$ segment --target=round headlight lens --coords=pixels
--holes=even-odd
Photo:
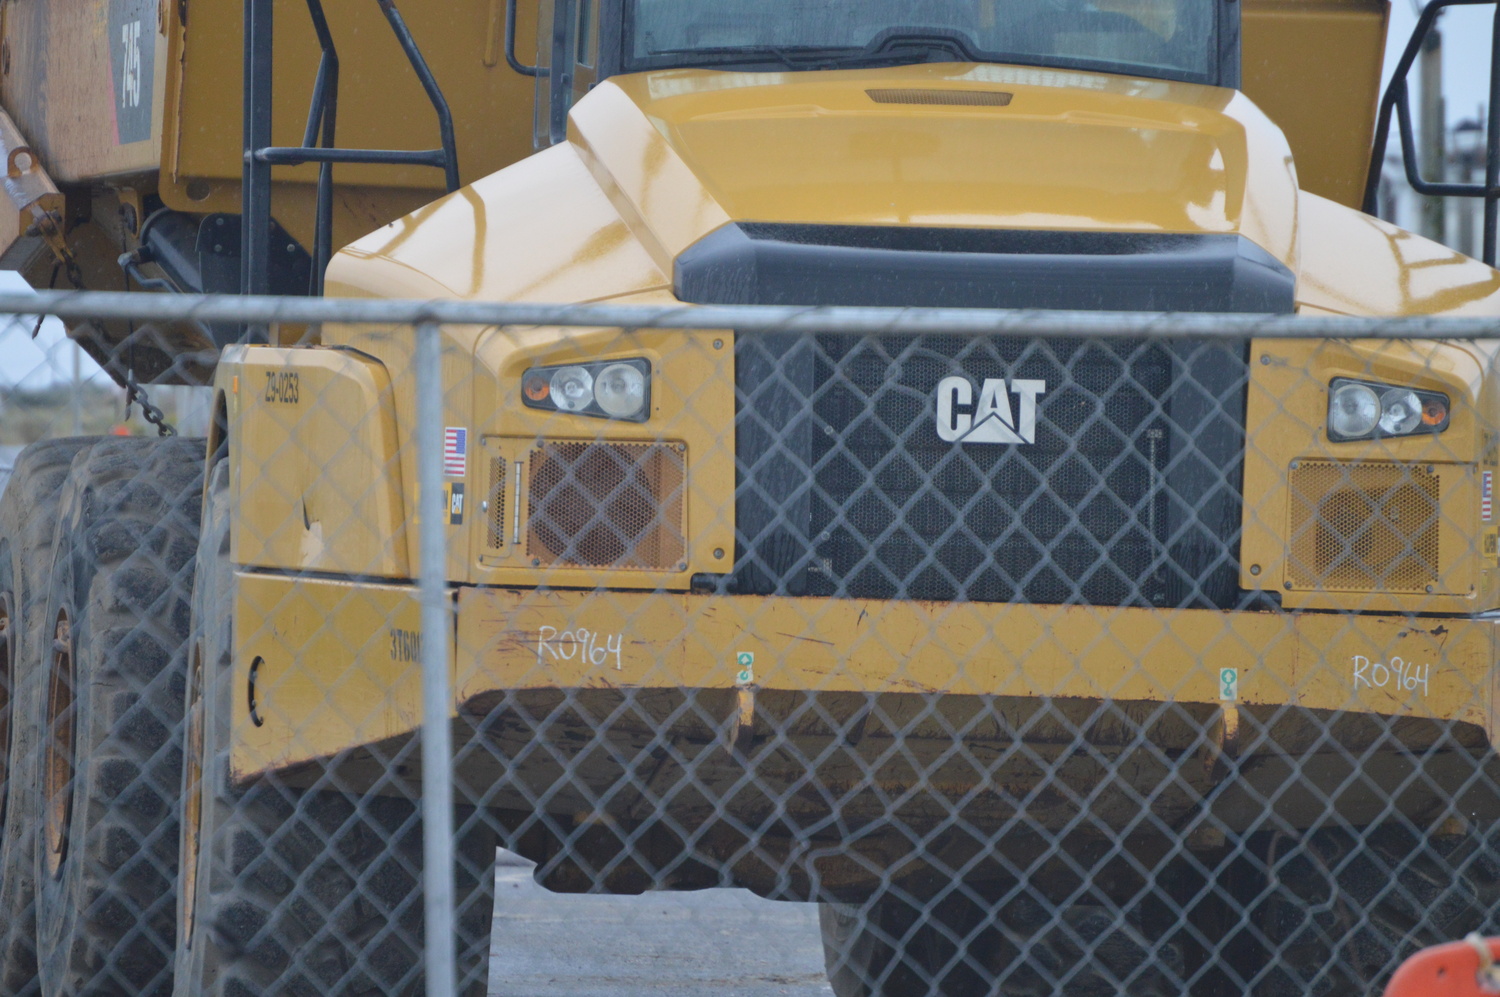
[[[1361,384],[1343,384],[1334,391],[1330,403],[1329,424],[1332,431],[1342,437],[1359,437],[1366,436],[1373,432],[1381,415],[1380,401],[1372,389]]]
[[[1381,398],[1381,413],[1379,425],[1382,432],[1391,435],[1402,435],[1410,433],[1420,425],[1422,419],[1423,407],[1419,397],[1409,389],[1396,388],[1386,391]]]
[[[627,364],[613,364],[603,369],[594,385],[594,395],[599,407],[612,418],[633,418],[640,414],[645,404],[645,377],[637,367]]]
[[[573,366],[559,369],[553,373],[550,386],[551,399],[559,410],[573,412],[584,411],[594,399],[592,375],[582,367]]]

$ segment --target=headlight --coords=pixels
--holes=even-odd
[[[1422,403],[1414,391],[1396,388],[1385,392],[1381,399],[1381,413],[1379,424],[1382,435],[1405,435],[1410,433],[1421,424]]]
[[[1331,434],[1341,438],[1358,438],[1367,436],[1373,432],[1379,422],[1381,413],[1380,400],[1374,391],[1366,385],[1346,382],[1335,389],[1331,397],[1328,423]]]
[[[625,363],[617,363],[604,368],[594,384],[594,394],[597,404],[609,417],[617,419],[632,419],[640,416],[645,404],[646,377],[637,367]]]
[[[643,422],[650,417],[650,361],[632,358],[552,367],[538,367],[527,370],[521,380],[523,405],[530,408],[571,413],[598,418]]]
[[[1327,425],[1329,440],[1338,442],[1442,432],[1449,424],[1449,398],[1444,394],[1405,387],[1357,381],[1339,378],[1331,382]]]
[[[591,373],[583,367],[571,366],[554,371],[550,380],[550,399],[560,411],[579,412],[589,407],[593,400],[594,379]]]

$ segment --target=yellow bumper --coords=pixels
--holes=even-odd
[[[564,810],[595,811],[618,780],[664,780],[687,766],[700,787],[742,784],[749,768],[772,799],[775,786],[814,782],[842,797],[841,807],[879,817],[881,791],[915,786],[998,816],[1015,811],[1038,781],[1059,780],[1080,787],[1132,773],[1120,788],[1185,814],[1225,780],[1228,773],[1266,787],[1318,768],[1330,787],[1342,786],[1353,766],[1376,778],[1404,779],[1412,764],[1465,767],[1489,752],[1494,729],[1494,623],[1480,620],[1333,614],[867,602],[821,599],[462,588],[454,595],[453,716],[465,781],[500,785],[490,804],[525,808],[538,791]],[[235,668],[244,689],[254,662],[258,724],[249,717],[249,696],[237,696],[233,768],[242,778],[348,754],[377,761],[418,729],[420,715],[419,610],[414,589],[238,573]],[[1343,801],[1348,818],[1386,806],[1377,793]],[[1152,787],[1174,786],[1172,801]]]

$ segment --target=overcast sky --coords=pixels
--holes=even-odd
[[[45,322],[34,340],[31,334],[36,325],[36,316],[19,319],[0,317],[0,388],[21,387],[39,389],[53,384],[72,382],[75,352],[79,355],[81,378],[109,384],[109,377],[66,336],[61,322],[52,318]],[[0,271],[0,291],[11,293],[31,290],[20,274],[12,271]]]
[[[1450,126],[1462,120],[1475,118],[1481,104],[1488,106],[1490,51],[1495,7],[1482,6],[1449,8],[1439,21],[1444,43],[1444,92],[1447,116]],[[1412,0],[1393,0],[1391,25],[1386,58],[1386,76],[1388,80],[1410,37],[1417,18]]]

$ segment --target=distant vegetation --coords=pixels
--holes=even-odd
[[[71,385],[64,384],[42,389],[0,388],[0,445],[24,445],[46,438],[73,435],[75,431]],[[123,419],[124,391],[113,385],[84,384],[79,390],[78,405],[80,424],[75,430],[86,435],[106,434]],[[133,433],[142,432],[138,409],[129,426]]]

